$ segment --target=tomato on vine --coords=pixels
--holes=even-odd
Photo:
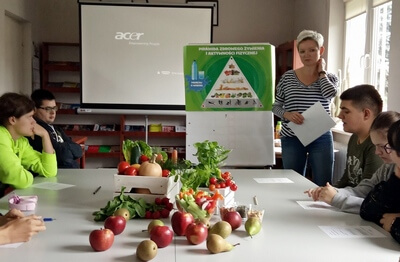
[[[236,187],[238,186],[234,183],[230,185],[230,189],[233,191],[236,191],[238,187]]]
[[[217,182],[217,178],[215,177],[210,177],[209,182],[211,184],[215,185]]]
[[[209,190],[212,191],[214,191],[216,189],[216,185],[214,184],[210,184],[209,186]]]

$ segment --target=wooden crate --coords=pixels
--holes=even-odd
[[[160,197],[168,197],[171,203],[175,203],[175,195],[179,194],[180,187],[179,182],[174,182],[174,178],[157,177],[141,176],[129,176],[114,174],[114,187],[115,191],[114,196],[119,195],[121,191],[121,187],[125,186],[124,194],[128,195],[135,199],[142,198],[148,202],[154,202],[155,198]],[[130,193],[131,189],[135,188],[146,188],[150,190],[151,194],[146,194]]]

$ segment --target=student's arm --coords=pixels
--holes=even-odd
[[[400,243],[400,217],[398,217],[393,221],[393,225],[392,223],[390,232],[393,238],[399,243]]]
[[[25,188],[30,186],[33,182],[33,177],[32,173],[25,169],[21,163],[21,159],[19,158],[24,152],[18,152],[19,156],[13,151],[11,143],[7,138],[2,137],[0,140],[0,150],[1,154],[0,161],[0,180],[3,184],[7,184],[12,186],[16,188]],[[20,148],[16,149],[20,151]]]
[[[58,143],[65,147],[65,150],[68,150],[72,155],[74,160],[75,160],[82,157],[83,152],[82,151],[82,147],[78,144],[73,141],[72,140],[69,136],[66,135],[64,131],[60,128],[56,128],[57,132],[59,132],[61,136],[64,141],[64,143]]]
[[[338,193],[333,197],[331,205],[337,207],[342,211],[352,213],[359,214],[361,205],[364,199],[368,194],[374,187],[376,185],[382,181],[387,181],[393,171],[394,164],[384,164],[378,169],[370,179],[365,179],[360,182],[356,187],[348,187],[337,189]]]
[[[50,154],[43,151],[43,153],[40,153],[34,150],[30,145],[27,139],[24,137],[23,139],[26,141],[20,142],[21,146],[22,155],[21,156],[21,163],[25,168],[45,177],[53,177],[57,175],[57,161],[55,153]]]
[[[4,225],[0,227],[0,245],[5,244],[21,242],[26,242],[30,240],[32,236],[33,236],[41,231],[44,231],[46,228],[44,224],[40,217],[33,215],[25,217],[11,220]]]
[[[54,150],[50,137],[48,131],[38,124],[36,123],[34,127],[34,134],[40,136],[42,139],[42,145],[43,147],[42,152],[44,152],[50,154],[54,154],[55,151]]]

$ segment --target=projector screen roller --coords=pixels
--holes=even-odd
[[[185,93],[183,69],[183,47],[188,44],[195,43],[212,43],[212,7],[185,5],[119,5],[84,3],[80,3],[81,71],[81,108],[88,108],[158,110],[184,110],[185,100]]]

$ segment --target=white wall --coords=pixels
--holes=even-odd
[[[300,31],[306,28],[317,30],[323,34],[326,40],[326,57],[328,61],[328,69],[334,72],[341,66],[340,54],[342,50],[342,28],[343,0],[219,0],[219,26],[214,27],[214,42],[218,43],[227,42],[268,42],[275,45],[294,39]],[[37,43],[45,41],[79,42],[79,33],[78,4],[76,0],[1,0],[0,5],[0,52],[0,57],[4,57],[5,52],[4,23],[4,13],[10,13],[28,25],[26,29],[31,40]],[[396,97],[400,97],[400,89],[398,85],[400,81],[400,76],[397,72],[400,67],[400,50],[393,47],[400,46],[400,1],[393,1],[393,15],[390,60],[391,71],[389,78],[389,94],[388,109],[400,111],[400,103]],[[4,59],[0,59],[0,92],[4,92],[5,86],[4,82],[5,76],[8,72]],[[25,68],[29,68],[32,51],[29,43],[25,43],[28,57],[24,59],[26,64]],[[185,0],[158,0],[157,3],[185,3]],[[137,0],[136,3],[146,1],[144,0]],[[28,81],[30,76],[24,76]]]
[[[390,65],[390,69],[388,81],[389,85],[388,94],[388,110],[392,110],[400,112],[400,48],[398,48],[400,45],[400,1],[396,0],[392,0],[392,21],[390,51],[389,57]]]

